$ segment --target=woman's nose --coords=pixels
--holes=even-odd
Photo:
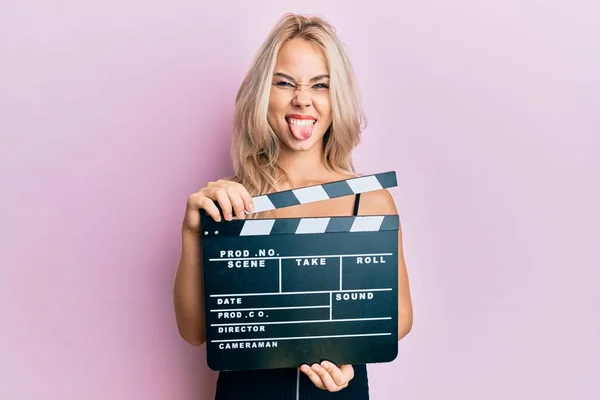
[[[296,106],[303,107],[307,107],[311,105],[311,101],[312,101],[311,97],[307,90],[303,89],[297,89],[293,100],[293,104]]]

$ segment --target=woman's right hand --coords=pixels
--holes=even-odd
[[[210,182],[203,188],[188,197],[186,211],[183,226],[184,230],[195,233],[200,232],[200,210],[204,210],[216,221],[221,221],[221,215],[216,205],[217,203],[222,211],[225,220],[229,221],[233,219],[233,215],[242,220],[245,216],[245,212],[251,212],[253,209],[252,197],[243,185],[236,182],[225,180],[219,180],[215,182]]]

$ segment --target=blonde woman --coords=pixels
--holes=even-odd
[[[190,344],[199,345],[205,342],[204,310],[201,257],[199,247],[199,211],[204,210],[215,220],[245,218],[245,211],[253,211],[252,196],[355,177],[351,152],[358,144],[364,122],[351,65],[333,27],[321,18],[287,14],[278,22],[261,47],[240,88],[236,99],[232,146],[234,177],[210,183],[189,197],[182,228],[182,252],[174,284],[175,313],[180,334]],[[369,399],[367,370],[365,365],[335,365],[324,361],[322,364],[304,365],[300,368],[220,373],[217,385],[216,399]],[[278,217],[339,216],[362,214],[397,214],[393,199],[386,189],[352,197],[345,197],[286,208],[255,217],[274,216]],[[412,326],[412,308],[407,273],[402,250],[402,237],[399,233],[399,340],[408,334]]]

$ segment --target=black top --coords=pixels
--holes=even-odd
[[[354,377],[349,383],[347,387],[337,392],[331,392],[316,387],[310,379],[296,368],[228,372],[220,372],[217,383],[215,400],[369,400],[369,394],[368,377],[366,365],[354,365]]]
[[[316,387],[310,379],[296,368],[291,368],[247,371],[224,371],[219,373],[217,383],[215,400],[355,400],[369,400],[368,374],[366,365],[353,365],[354,371],[354,377],[349,383],[347,387],[338,392],[331,392]],[[352,215],[358,215],[360,194],[356,194]]]
[[[353,211],[353,216],[357,216],[358,214],[360,199],[361,194],[359,193],[355,195],[355,199]]]

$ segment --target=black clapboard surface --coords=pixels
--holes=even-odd
[[[245,370],[296,367],[304,363],[319,362],[326,359],[338,364],[360,364],[392,361],[397,356],[398,296],[398,239],[399,217],[395,215],[311,218],[251,219],[216,222],[203,212],[201,222],[203,231],[202,244],[208,366],[214,370]],[[380,189],[396,185],[395,173],[389,172],[359,178],[256,197],[257,212],[292,205]]]

